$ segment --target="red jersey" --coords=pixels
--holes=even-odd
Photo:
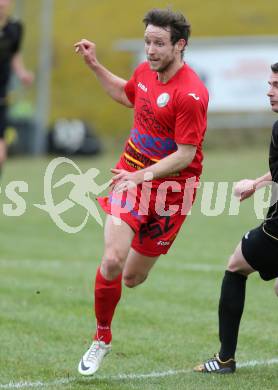
[[[199,177],[202,171],[202,144],[207,124],[208,91],[198,76],[188,65],[184,64],[178,71],[166,84],[158,81],[157,72],[151,70],[148,63],[144,62],[137,67],[132,77],[126,84],[125,91],[128,98],[134,107],[134,123],[129,138],[125,144],[125,148],[118,165],[130,171],[144,168],[153,164],[177,150],[177,144],[188,144],[197,146],[196,154],[190,165],[180,172],[166,179],[182,181],[191,176]]]

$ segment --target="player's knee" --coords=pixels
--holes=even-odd
[[[115,275],[115,277],[122,271],[124,262],[125,259],[116,251],[107,251],[104,255],[102,259],[102,263],[101,265],[104,276],[106,276],[110,277]]]
[[[274,286],[274,290],[277,297],[278,295],[278,286]]]
[[[276,279],[274,287],[275,294],[278,296],[278,279]]]
[[[249,275],[251,271],[245,261],[244,261],[240,258],[234,253],[230,258],[227,266],[227,270],[231,272],[242,274],[242,275],[247,276]]]
[[[231,272],[238,272],[239,268],[240,268],[238,263],[234,255],[230,256],[227,267],[227,270]]]
[[[227,268],[228,271],[236,273],[241,273],[243,271],[242,267],[240,263],[235,257],[236,256],[232,255],[229,260]]]
[[[133,288],[137,286],[145,281],[147,277],[147,275],[142,275],[128,274],[124,274],[123,276],[123,280],[126,287],[131,288]]]

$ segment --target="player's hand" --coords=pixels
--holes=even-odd
[[[33,83],[34,79],[34,75],[33,73],[26,70],[24,70],[18,75],[20,80],[25,86],[29,86]]]
[[[75,52],[81,54],[79,55],[83,56],[84,60],[89,66],[93,68],[98,62],[97,63],[96,52],[96,47],[95,43],[90,41],[86,39],[83,39],[78,42],[74,44],[75,50]]]
[[[139,184],[141,184],[144,180],[144,175],[142,171],[139,171],[131,172],[121,169],[116,169],[114,168],[110,171],[115,174],[112,179],[112,185],[113,191],[117,193],[129,190],[130,189],[134,188]]]
[[[247,179],[243,179],[237,183],[234,189],[234,195],[239,198],[240,198],[240,201],[242,201],[250,197],[255,193],[256,189],[256,185],[255,180]]]

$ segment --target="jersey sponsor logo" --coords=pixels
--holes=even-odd
[[[141,153],[145,153],[149,156],[152,157],[156,156],[160,157],[164,157],[170,153],[177,150],[177,146],[173,139],[169,138],[154,137],[148,134],[142,134],[136,129],[131,129],[131,140],[135,146],[139,149]]]
[[[161,240],[157,242],[157,245],[160,246],[169,246],[170,245],[170,241],[163,241]]]
[[[170,95],[167,93],[162,93],[162,94],[158,96],[157,101],[158,108],[159,107],[165,107],[168,103],[170,99]]]
[[[153,109],[152,105],[149,99],[141,97],[140,96],[139,100],[141,107],[137,110],[136,111],[135,117],[138,122],[142,128],[148,132],[152,132],[155,130],[156,133],[165,135],[165,132],[169,134],[173,133],[173,130],[163,125],[157,120],[155,115]]]
[[[140,82],[138,83],[138,87],[144,91],[145,92],[149,91],[148,90],[146,86]]]
[[[188,96],[192,96],[194,99],[198,101],[199,99],[200,101],[200,97],[198,96],[194,93],[188,93]]]

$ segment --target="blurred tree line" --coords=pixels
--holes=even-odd
[[[95,126],[99,134],[114,134],[121,135],[129,131],[132,118],[132,111],[120,106],[105,95],[91,71],[83,63],[81,58],[74,53],[73,44],[81,38],[86,38],[96,42],[99,60],[114,73],[124,78],[128,79],[131,74],[133,61],[131,54],[116,51],[113,46],[118,39],[143,38],[144,28],[142,21],[144,14],[151,8],[169,6],[169,1],[155,1],[143,0],[139,1],[121,0],[55,0],[53,20],[53,45],[51,99],[51,116],[50,121],[63,117],[68,118],[80,118]],[[274,0],[236,0],[232,1],[224,0],[213,0],[209,1],[197,0],[172,0],[170,4],[173,9],[183,12],[192,25],[192,37],[239,35],[277,35],[277,24],[278,2]],[[27,64],[36,72],[38,54],[40,26],[40,0],[23,0],[24,4],[22,17],[26,25],[26,33],[24,45],[24,53]]]

